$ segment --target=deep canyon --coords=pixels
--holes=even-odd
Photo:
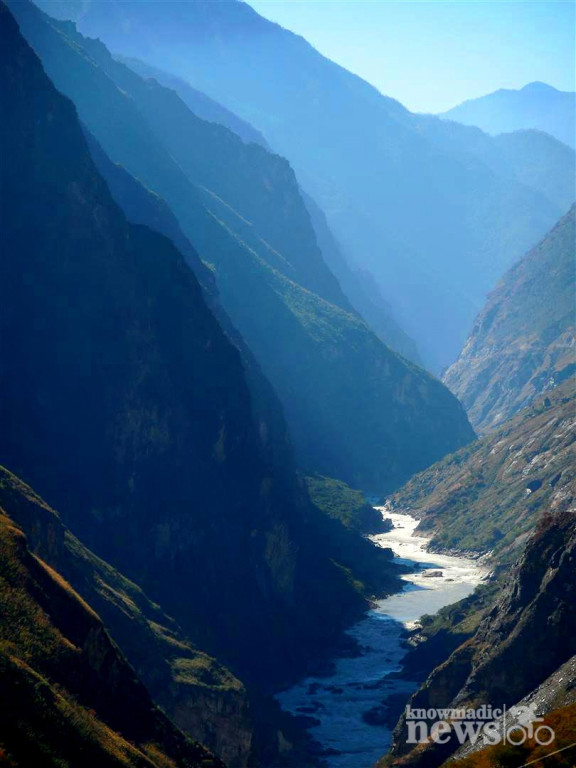
[[[364,618],[347,632],[357,649],[339,658],[330,659],[330,671],[306,678],[277,697],[284,709],[297,716],[310,718],[309,733],[318,744],[318,755],[324,759],[328,768],[370,768],[390,747],[395,715],[417,687],[416,683],[398,677],[406,651],[406,631],[414,629],[422,615],[435,613],[445,606],[458,601],[469,595],[488,573],[480,560],[428,551],[428,540],[414,532],[419,521],[409,514],[380,507],[383,516],[391,520],[394,527],[389,532],[369,537],[379,546],[392,548],[396,564],[409,567],[411,572],[403,575],[404,587],[401,592],[377,601]],[[391,710],[391,716],[386,717],[387,708]]]

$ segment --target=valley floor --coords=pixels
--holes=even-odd
[[[427,552],[428,540],[414,534],[419,521],[410,515],[382,509],[383,515],[392,520],[394,527],[390,532],[369,537],[379,546],[392,548],[397,562],[416,569],[403,577],[406,584],[402,592],[378,601],[365,618],[354,626],[348,633],[359,647],[359,653],[334,659],[329,672],[306,678],[277,697],[284,710],[307,720],[310,734],[318,746],[318,756],[324,759],[328,768],[370,768],[388,749],[396,720],[416,685],[397,678],[406,649],[402,639],[423,614],[430,614],[469,595],[486,574],[481,562],[462,557]]]

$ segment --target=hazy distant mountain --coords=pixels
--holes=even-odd
[[[308,210],[317,241],[325,261],[338,279],[343,290],[352,305],[386,344],[412,361],[420,364],[420,358],[415,343],[400,327],[392,315],[391,309],[382,296],[375,282],[367,272],[352,268],[330,230],[323,212],[313,199],[301,190],[303,200]],[[226,126],[245,141],[257,143],[269,150],[269,148],[262,134],[230,111],[191,86],[184,80],[136,59],[122,58],[117,58],[143,77],[152,78],[175,91],[194,114],[205,120]]]
[[[356,487],[379,490],[389,489],[473,437],[460,404],[442,384],[389,350],[356,314],[323,259],[294,175],[287,161],[256,144],[248,144],[222,126],[198,119],[175,93],[152,80],[145,80],[112,57],[102,43],[82,37],[71,24],[52,20],[33,5],[19,0],[11,4],[24,34],[40,56],[47,72],[60,90],[75,101],[80,117],[112,160],[120,164],[170,205],[186,237],[191,241],[215,277],[221,303],[282,400],[301,467],[350,482]],[[205,269],[194,260],[192,264],[202,280]]]
[[[537,129],[548,133],[569,146],[574,147],[576,140],[576,93],[561,91],[542,82],[532,82],[518,90],[508,89],[501,89],[479,98],[468,100],[444,113],[440,117],[469,125],[476,125],[491,134],[505,133],[528,128]]]
[[[547,191],[519,180],[508,164],[500,165],[497,143],[484,134],[484,159],[476,155],[466,143],[471,129],[435,118],[413,115],[395,100],[382,96],[376,89],[319,54],[305,40],[260,17],[247,3],[192,0],[185,2],[62,2],[44,2],[48,12],[77,17],[81,32],[102,39],[113,52],[143,60],[183,78],[261,131],[272,149],[289,159],[302,186],[322,208],[332,231],[348,259],[373,274],[400,325],[415,340],[425,362],[436,372],[454,360],[486,295],[505,270],[551,227],[564,211],[547,195],[550,184],[564,185],[570,166],[549,174]],[[459,131],[459,141],[446,140]]]
[[[485,307],[476,320],[471,334],[459,358],[446,372],[444,380],[464,404],[475,427],[484,431],[507,419],[539,394],[554,387],[576,371],[576,208],[572,207],[541,243],[510,269],[490,296]]]
[[[194,114],[207,121],[217,123],[227,127],[246,142],[253,142],[267,148],[266,142],[262,134],[245,121],[200,91],[192,87],[184,80],[160,69],[137,59],[131,59],[118,56],[118,60],[125,64],[143,77],[155,79],[161,84],[175,91]]]

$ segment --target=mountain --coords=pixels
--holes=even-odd
[[[186,81],[157,67],[152,66],[141,60],[118,56],[117,59],[145,79],[152,79],[164,86],[176,92],[181,99],[196,116],[206,121],[223,125],[247,143],[256,143],[269,150],[263,135],[247,122],[200,91],[194,88]]]
[[[573,636],[576,629],[576,606],[573,597],[575,587],[573,562],[576,545],[576,514],[571,510],[544,513],[519,560],[507,575],[492,607],[482,619],[472,637],[457,648],[428,678],[420,690],[413,695],[409,706],[420,709],[440,707],[465,708],[489,704],[495,709],[517,705],[521,702],[534,701],[539,714],[554,711],[573,687],[573,677],[567,680],[566,673],[573,668],[574,647]],[[377,765],[425,766],[431,768],[443,764],[460,746],[453,731],[442,741],[413,749],[406,742],[406,724],[402,718],[395,732],[395,739],[391,754]],[[505,764],[516,765],[524,753],[511,751]],[[504,755],[496,750],[497,764],[503,764]]]
[[[354,268],[346,257],[331,231],[323,211],[310,196],[301,190],[302,196],[308,210],[317,241],[327,264],[339,282],[350,303],[382,341],[389,347],[417,365],[422,366],[421,358],[416,343],[397,323],[389,304],[384,298],[373,275],[367,269]]]
[[[300,188],[300,193],[307,209],[318,245],[327,264],[339,282],[350,303],[382,340],[386,344],[413,362],[421,364],[415,343],[397,324],[375,281],[366,271],[353,270],[329,228],[324,213],[312,198]],[[191,86],[184,80],[136,59],[117,58],[143,77],[153,79],[175,91],[194,114],[206,120],[224,125],[247,142],[257,143],[269,149],[263,136],[250,125]]]
[[[355,487],[385,491],[406,480],[410,475],[470,440],[473,435],[459,403],[438,381],[389,350],[354,311],[322,257],[294,175],[287,161],[254,144],[247,144],[219,124],[207,123],[192,114],[175,93],[150,80],[144,80],[112,57],[100,42],[83,38],[70,23],[53,21],[28,2],[12,3],[18,21],[57,87],[75,101],[80,117],[110,159],[167,201],[184,233],[214,275],[221,304],[280,397],[296,447],[298,461],[304,469],[344,480]],[[206,268],[190,261],[202,283]]]
[[[59,574],[32,552],[21,528],[2,508],[0,512],[0,687],[3,702],[0,713],[0,760],[6,766],[46,766],[81,765],[86,768],[164,768],[170,764],[187,768],[224,768],[224,764],[200,745],[187,739],[152,702],[146,690],[109,636],[97,614]]]
[[[555,735],[554,744],[556,748],[551,755],[549,746],[541,744],[534,738],[528,739],[526,744],[516,746],[476,747],[467,744],[466,753],[456,755],[453,768],[476,768],[482,765],[495,764],[504,760],[514,760],[516,764],[536,763],[545,760],[549,768],[565,768],[576,743],[576,729],[574,725],[576,717],[576,704],[570,684],[565,682],[569,704],[554,708],[546,705],[546,709],[540,709],[540,688],[518,703],[522,707],[537,705],[539,711],[547,716],[541,718],[542,727],[551,728]],[[546,693],[549,684],[557,685],[559,677],[574,679],[576,659],[573,659],[571,664],[564,665],[542,687]],[[544,737],[548,739],[548,732],[544,731]]]
[[[264,691],[302,671],[309,659],[367,606],[347,573],[337,565],[319,531],[318,514],[309,503],[297,475],[280,408],[264,381],[253,397],[245,378],[258,375],[254,368],[247,374],[240,354],[208,308],[198,281],[171,241],[145,226],[129,224],[94,165],[73,104],[55,88],[4,6],[0,18],[0,69],[3,161],[0,170],[4,254],[1,264],[2,407],[0,413],[0,455],[4,463],[60,512],[63,521],[89,549],[132,580],[177,623],[193,644],[220,660],[253,689]]]
[[[572,92],[564,92],[542,82],[531,82],[519,90],[509,89],[501,89],[479,98],[468,100],[441,115],[442,118],[479,127],[491,134],[497,134],[532,128],[548,133],[564,143],[574,148],[576,141],[576,94]]]
[[[558,210],[558,219],[574,203],[576,184],[576,156],[573,149],[546,133],[531,129],[520,130],[492,137],[479,128],[448,121],[442,121],[433,116],[420,115],[419,120],[429,139],[446,152],[455,151],[468,155],[470,159],[474,158],[497,177],[503,175],[524,187],[537,190]],[[485,264],[485,268],[491,268],[489,264]],[[520,229],[516,236],[522,235]]]
[[[537,395],[550,389],[576,371],[575,307],[576,269],[576,209],[574,205],[541,242],[508,271],[489,297],[485,307],[475,321],[471,334],[458,359],[446,372],[444,381],[463,403],[476,429],[483,432],[493,428],[532,401]]]
[[[573,377],[533,403],[493,432],[414,477],[391,498],[392,506],[411,510],[420,520],[419,531],[432,536],[431,547],[436,550],[457,549],[481,554],[492,550],[499,560],[516,558],[543,509],[554,510],[572,509],[576,503],[576,487],[573,462],[574,417],[576,404],[575,382]]]
[[[389,522],[383,519],[380,511],[367,502],[362,493],[335,479],[315,475],[305,479],[312,502],[323,511],[329,517],[341,521],[345,527],[359,532],[363,534],[373,534],[387,532],[390,528]]]
[[[147,689],[143,697],[149,707],[148,694],[183,732],[207,746],[230,766],[246,766],[255,746],[257,730],[247,692],[239,680],[215,660],[193,646],[177,624],[135,584],[110,565],[93,554],[64,525],[56,512],[28,486],[4,468],[0,468],[0,508],[20,537],[26,537],[23,548],[28,559],[39,558],[41,563],[53,572],[71,594],[73,589],[78,595],[76,602],[88,607],[87,611],[98,614],[106,629],[98,628],[100,635],[109,634]],[[58,617],[60,627],[63,620],[74,621],[77,610],[72,599],[64,615],[62,606],[56,612],[45,605],[44,610]],[[6,593],[2,592],[2,615],[8,615]],[[5,635],[14,641],[10,628],[6,628]],[[8,568],[8,558],[1,563],[4,570]],[[102,680],[102,686],[110,685],[110,680]],[[116,663],[127,665],[122,659]]]
[[[415,341],[425,364],[437,373],[455,359],[485,298],[507,267],[535,244],[564,212],[547,196],[551,184],[564,188],[573,171],[570,165],[549,173],[545,191],[518,180],[516,172],[498,162],[499,149],[489,136],[484,135],[490,162],[478,158],[467,142],[471,129],[436,118],[416,115],[315,51],[305,40],[262,18],[244,2],[218,3],[196,0],[179,3],[65,2],[45,2],[47,12],[78,20],[80,32],[100,39],[115,53],[142,60],[182,78],[260,130],[271,148],[289,160],[303,188],[320,206],[338,243],[350,263],[373,274],[398,323]]]
[[[432,616],[424,616],[408,638],[408,651],[399,677],[422,684],[409,703],[414,709],[478,707],[488,703],[495,709],[521,704],[536,704],[538,714],[548,714],[557,723],[565,716],[554,711],[574,703],[574,645],[571,638],[575,626],[573,557],[576,544],[576,481],[573,458],[574,420],[576,393],[571,379],[542,397],[494,432],[414,478],[388,501],[391,507],[405,509],[421,519],[417,531],[431,538],[431,551],[455,551],[482,556],[492,571],[472,595]],[[453,734],[441,744],[414,747],[407,740],[406,721],[402,715],[395,731],[392,751],[377,764],[434,768],[453,758],[471,759],[461,767],[524,764],[514,749],[504,764],[504,746],[495,747],[489,754],[471,753],[485,745],[482,739],[469,739],[462,748]],[[567,745],[563,732],[557,738]],[[501,731],[502,721],[494,725]]]

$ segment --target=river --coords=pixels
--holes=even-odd
[[[309,728],[309,733],[319,743],[328,768],[371,768],[375,761],[386,753],[391,741],[391,727],[381,724],[370,724],[364,719],[365,713],[402,696],[407,700],[415,685],[387,677],[400,669],[405,650],[402,641],[406,629],[411,629],[422,615],[435,613],[444,606],[455,602],[470,594],[486,573],[477,561],[458,556],[433,554],[427,551],[428,540],[414,534],[418,521],[412,516],[382,509],[384,516],[392,520],[394,528],[388,533],[370,536],[378,545],[392,549],[399,563],[422,566],[418,571],[404,576],[405,586],[404,591],[382,600],[347,632],[361,647],[361,655],[334,659],[334,669],[328,676],[308,677],[277,697],[282,707],[293,714],[315,718],[316,724]],[[441,575],[426,576],[426,571],[441,571]]]

